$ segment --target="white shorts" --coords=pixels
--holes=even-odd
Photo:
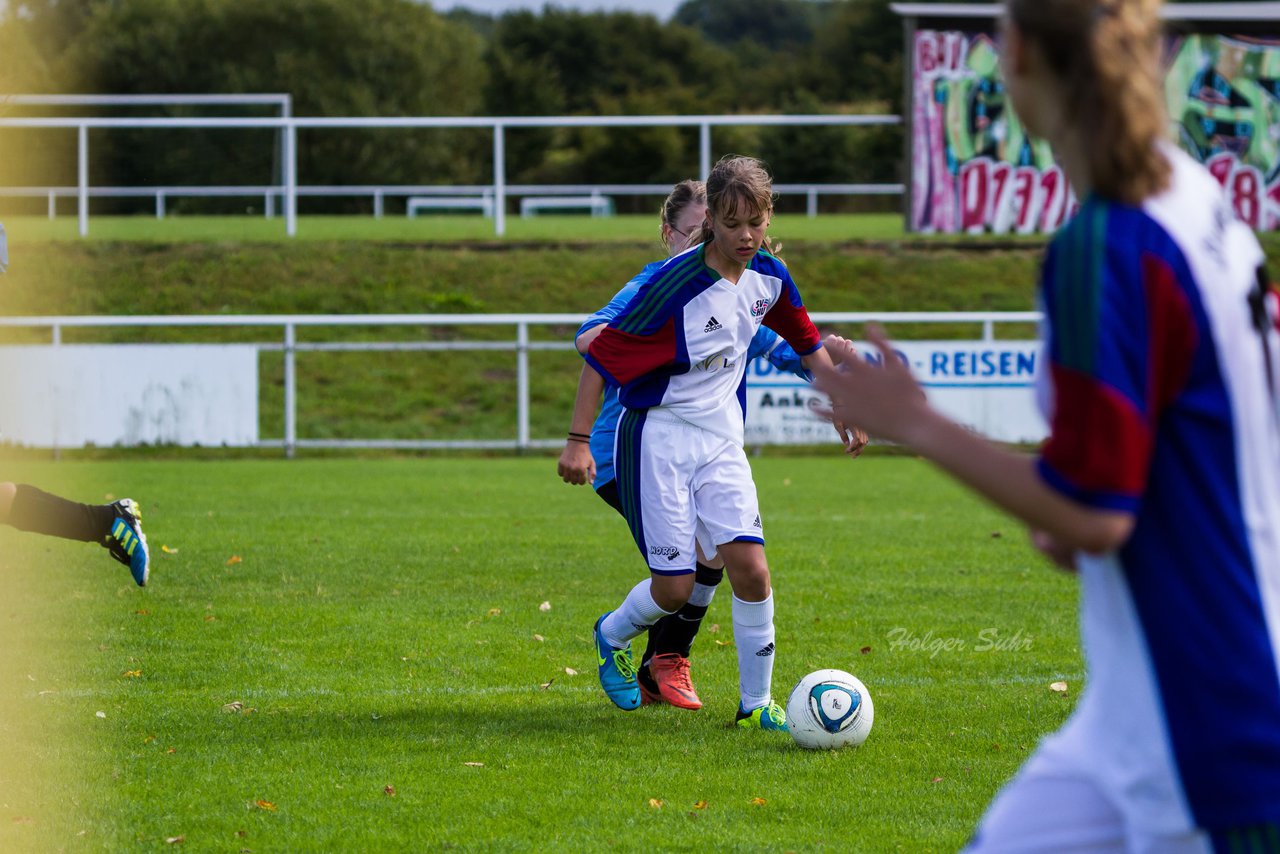
[[[1196,830],[1160,835],[1133,827],[1096,781],[1072,766],[1072,759],[1056,756],[1051,741],[1039,748],[992,802],[964,854],[1148,854],[1210,854],[1214,850],[1208,835]]]
[[[663,574],[683,574],[695,571],[695,543],[701,545],[705,555],[714,555],[717,545],[737,541],[764,543],[756,490],[743,447],[661,410],[627,411],[621,417],[615,443],[615,465],[620,503],[635,540],[651,571]]]

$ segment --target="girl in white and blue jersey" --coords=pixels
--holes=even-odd
[[[1166,122],[1159,64],[1158,3],[1153,0],[1006,0],[1001,57],[1009,99],[1030,133],[1049,139],[1083,204],[1075,218],[1052,239],[1040,280],[1047,365],[1042,392],[1051,435],[1037,457],[1020,456],[989,445],[928,407],[905,366],[889,357],[886,370],[851,362],[816,379],[832,395],[835,414],[909,446],[1028,524],[1037,547],[1081,577],[1081,634],[1088,668],[1088,682],[1071,719],[1045,741],[990,807],[969,847],[970,852],[1280,852],[1280,351],[1276,297],[1261,272],[1263,254],[1252,232],[1236,218],[1222,189],[1203,167],[1164,140]],[[886,354],[890,345],[878,331],[872,335]]]
[[[739,662],[740,692],[736,722],[742,727],[786,730],[785,713],[772,699],[771,682],[775,648],[772,591],[755,488],[743,448],[746,359],[751,340],[762,323],[780,334],[800,356],[806,368],[831,364],[786,267],[762,248],[772,205],[771,181],[760,163],[748,157],[721,159],[707,179],[708,217],[700,244],[668,260],[641,283],[636,295],[591,343],[585,358],[607,380],[619,386],[623,410],[615,442],[615,464],[620,504],[651,574],[595,624],[595,642],[601,683],[610,699],[621,708],[632,709],[641,703],[629,641],[688,602],[693,588],[696,544],[721,555],[733,590],[732,617]]]
[[[694,588],[688,601],[674,614],[662,618],[647,632],[647,645],[636,673],[643,703],[663,702],[694,711],[703,705],[690,678],[691,647],[723,575],[723,562],[716,554],[709,555],[697,554]],[[569,484],[591,483],[600,498],[622,514],[613,462],[615,432],[623,409],[616,386],[607,384],[588,364],[583,370],[569,437],[558,464],[558,474]],[[671,256],[686,248],[691,236],[699,236],[706,211],[705,185],[701,181],[688,180],[678,183],[662,204],[661,236]],[[575,337],[578,349],[584,353],[596,334],[627,306],[646,279],[665,263],[659,260],[648,265],[605,305],[582,323]],[[764,358],[780,370],[810,379],[795,351],[767,327],[761,326],[751,341],[747,359]],[[598,405],[600,414],[592,420]]]

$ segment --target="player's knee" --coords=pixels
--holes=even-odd
[[[664,610],[673,612],[680,609],[688,600],[692,592],[695,574],[691,573],[676,575],[661,575],[654,572],[650,589],[651,594],[656,604]]]

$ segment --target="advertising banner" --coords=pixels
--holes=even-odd
[[[992,440],[1033,444],[1044,439],[1049,431],[1037,405],[1036,382],[1040,366],[1042,345],[1037,342],[896,342],[897,356],[908,364],[933,405],[952,418]],[[756,359],[747,367],[747,410],[745,432],[747,445],[780,444],[822,444],[837,441],[833,427],[813,412],[827,401],[824,396],[793,374],[780,372],[765,360]],[[861,343],[856,345],[861,353],[873,353],[873,348]]]
[[[911,230],[920,232],[1011,233],[1053,232],[1072,214],[1077,202],[1047,143],[1030,137],[1007,103],[994,38],[987,33],[919,30],[913,44]],[[1274,230],[1280,223],[1280,40],[1196,34],[1170,40],[1166,47],[1165,95],[1173,139],[1208,168],[1230,194],[1238,218],[1259,230]]]

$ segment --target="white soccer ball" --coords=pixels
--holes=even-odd
[[[873,725],[874,711],[872,699],[866,687],[857,677],[838,669],[823,669],[811,673],[802,678],[791,691],[786,707],[786,718],[792,737],[800,747],[810,749],[830,749],[861,745],[866,739]]]

